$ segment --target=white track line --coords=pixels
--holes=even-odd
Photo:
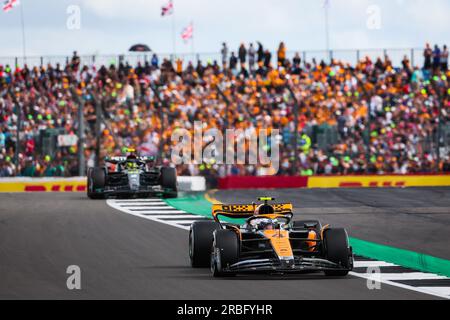
[[[122,212],[138,217],[156,222],[165,224],[173,226],[181,229],[188,230],[191,228],[189,226],[185,226],[179,225],[176,223],[172,221],[165,221],[157,219],[156,217],[151,215],[149,216],[144,215],[141,213],[134,212],[127,210],[123,210],[125,209],[120,206],[120,203],[117,203],[115,200],[109,199],[106,202],[109,206],[113,208]]]
[[[143,203],[139,203],[136,202],[132,203],[116,203],[119,205],[125,207],[153,207],[162,206],[166,206],[166,204],[164,203],[159,202]]]
[[[121,205],[121,208],[131,210],[136,210],[134,211],[141,210],[146,210],[153,211],[158,210],[171,209],[171,207],[167,206],[163,206],[145,207],[140,207],[142,206],[136,207],[122,207]]]
[[[364,274],[353,272],[349,272],[349,275],[357,277],[366,279],[372,281],[374,281],[385,284],[401,288],[426,294],[436,296],[441,298],[450,299],[450,296],[443,294],[442,293],[435,290],[431,290],[426,287],[416,287],[399,283],[384,279],[380,279],[379,277],[374,276],[374,274]],[[450,288],[446,287],[439,287],[441,288],[445,288],[450,291]]]
[[[395,264],[383,261],[354,261],[354,266],[355,268],[366,267],[364,268],[373,267],[384,267],[397,266]]]
[[[165,215],[162,213],[158,215],[151,215],[154,217],[160,219],[174,219],[176,218],[178,220],[188,219],[192,220],[195,219],[199,219],[194,215]],[[169,220],[172,221],[174,220]]]
[[[179,210],[159,210],[154,207],[150,208],[147,206],[145,211],[131,211],[126,205],[134,203],[143,203],[148,201],[153,203],[162,201],[158,199],[132,200],[114,200],[108,199],[106,202],[110,207],[134,216],[176,227],[185,230],[189,230],[191,226],[185,226],[180,224],[186,224],[194,222],[193,218],[196,216],[201,220],[206,219],[203,216],[192,214]],[[450,287],[416,287],[399,283],[393,281],[404,280],[445,279],[447,277],[434,274],[418,272],[404,273],[379,273],[381,274],[349,272],[349,275],[385,284],[442,298],[450,299]],[[354,262],[354,267],[385,267],[398,266],[395,264],[383,261],[367,261],[361,260]],[[180,219],[174,220],[160,220],[160,218],[173,218],[186,217],[190,217],[189,221]],[[165,206],[162,208],[171,208],[164,202]],[[187,215],[176,215],[185,213]]]
[[[413,272],[409,273],[386,273],[374,274],[366,273],[364,274],[368,276],[372,275],[373,279],[377,279],[380,277],[384,280],[394,281],[405,280],[427,280],[446,279],[446,277],[445,276],[441,276],[436,274],[419,272]]]
[[[121,200],[117,200],[116,198],[115,202],[120,204],[124,204],[131,203],[129,204],[136,203],[153,203],[157,202],[162,203],[166,203],[163,201],[160,200],[162,199],[137,199]]]
[[[427,291],[433,292],[438,295],[441,296],[445,297],[448,299],[450,299],[450,287],[417,287]]]
[[[176,215],[183,214],[187,214],[187,212],[183,211],[173,210],[161,211],[129,211],[121,210],[128,213],[132,213],[146,215],[166,214],[171,214]]]

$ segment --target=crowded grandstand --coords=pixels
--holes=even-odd
[[[223,43],[220,61],[191,61],[178,58],[161,58],[156,54],[133,65],[124,60],[108,65],[84,64],[76,52],[66,64],[30,65],[0,65],[0,177],[21,176],[75,176],[83,174],[79,161],[85,161],[91,167],[107,154],[121,154],[123,146],[135,146],[142,155],[158,156],[164,164],[170,163],[171,134],[180,127],[192,130],[194,121],[201,121],[206,128],[235,128],[243,130],[242,140],[264,128],[279,129],[280,169],[276,172],[264,165],[221,165],[207,160],[201,164],[188,164],[177,167],[180,175],[203,175],[211,178],[228,175],[278,175],[395,174],[450,172],[448,149],[450,138],[449,118],[450,92],[447,47],[425,45],[422,66],[415,66],[406,55],[400,65],[394,65],[388,55],[373,60],[362,56],[356,64],[331,58],[327,61],[305,60],[298,52],[288,59],[285,43],[281,43],[277,52],[272,53],[261,44],[241,45],[235,54]]]

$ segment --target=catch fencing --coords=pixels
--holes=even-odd
[[[289,50],[286,54],[286,58],[291,59],[298,53],[304,63],[311,63],[314,58],[318,64],[322,61],[328,62],[332,59],[340,60],[353,65],[365,57],[369,57],[374,60],[388,56],[395,66],[399,67],[405,57],[409,59],[412,66],[423,66],[424,60],[423,52],[425,48],[390,48],[386,49],[352,49],[332,50],[328,51],[324,50]],[[81,65],[94,66],[99,67],[103,65],[108,66],[112,64],[117,65],[121,62],[128,63],[133,66],[141,63],[150,62],[153,54],[151,51],[146,53],[106,54],[80,55]],[[26,63],[29,66],[45,66],[49,64],[55,65],[59,63],[62,66],[70,62],[72,57],[67,55],[44,55],[40,56],[28,56],[25,58],[21,56],[8,56],[0,57],[0,65],[22,66]],[[173,61],[179,58],[186,63],[190,61],[196,63],[200,60],[203,64],[216,62],[221,64],[222,60],[222,56],[220,52],[206,52],[192,53],[173,54],[167,53],[157,53],[159,60],[168,59]],[[271,51],[272,63],[276,62],[277,56],[276,51]],[[237,50],[229,50],[228,60],[232,51],[237,55]]]

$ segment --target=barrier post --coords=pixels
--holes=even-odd
[[[15,157],[14,161],[15,161],[16,170],[16,174],[19,174],[19,163],[20,143],[20,134],[22,122],[21,115],[21,110],[20,105],[12,91],[9,92],[13,94],[12,95],[13,101],[16,107],[17,124],[16,129],[16,138]]]

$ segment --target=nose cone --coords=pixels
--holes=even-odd
[[[129,185],[131,190],[138,190],[139,188],[139,174],[137,173],[129,173],[128,175]]]

